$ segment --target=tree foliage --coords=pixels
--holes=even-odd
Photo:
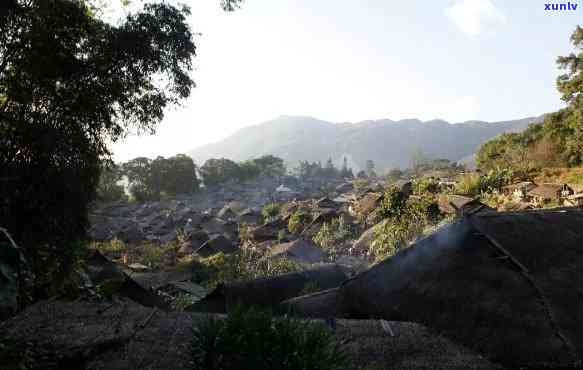
[[[165,3],[145,5],[140,11],[130,14],[116,26],[106,23],[91,13],[85,2],[62,0],[2,0],[0,15],[0,190],[0,223],[7,227],[32,258],[34,269],[41,270],[50,264],[63,273],[71,263],[66,250],[84,236],[87,224],[87,206],[96,196],[102,157],[108,156],[107,143],[116,140],[131,130],[152,132],[163,117],[164,108],[187,97],[194,84],[189,74],[195,49],[186,19],[188,8],[179,9]]]
[[[559,57],[557,61],[559,68],[566,71],[557,78],[557,88],[562,98],[568,105],[565,109],[546,115],[541,124],[531,124],[523,133],[514,133],[504,134],[484,144],[479,150],[476,158],[478,167],[484,170],[489,170],[499,167],[511,168],[523,177],[527,177],[529,173],[545,167],[563,167],[578,166],[583,164],[583,29],[579,25],[572,35],[571,40],[576,51],[567,56]]]
[[[124,187],[118,183],[122,180],[123,174],[121,167],[108,161],[104,161],[101,167],[99,181],[97,189],[97,200],[104,202],[109,202],[125,200],[126,196]]]
[[[215,186],[230,181],[247,181],[261,176],[270,177],[280,177],[285,175],[286,169],[283,159],[270,155],[264,155],[264,156],[238,163],[229,159],[223,158],[213,158],[209,159],[201,166],[200,170],[205,186]]]
[[[199,182],[196,173],[196,166],[191,158],[183,154],[179,154],[173,157],[167,158],[160,156],[153,160],[143,157],[136,158],[127,162],[122,165],[122,174],[127,176],[130,192],[136,201],[158,200],[163,195],[189,194],[198,190]]]

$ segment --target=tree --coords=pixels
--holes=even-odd
[[[572,53],[567,56],[562,56],[557,59],[557,64],[561,70],[566,70],[566,73],[560,75],[557,79],[557,89],[562,95],[562,99],[572,108],[579,111],[583,110],[583,28],[578,26],[571,36],[571,41],[575,49],[578,54]]]
[[[260,171],[261,175],[271,177],[277,177],[285,175],[286,169],[283,159],[276,157],[272,155],[266,155],[252,160]]]
[[[254,160],[249,160],[239,163],[239,179],[243,181],[252,179],[257,177],[261,174],[261,170],[257,164]]]
[[[333,178],[337,176],[337,171],[334,165],[331,156],[327,161],[325,166],[324,169],[324,174],[326,177]]]
[[[33,271],[46,277],[46,283],[60,282],[73,263],[75,246],[84,238],[88,222],[88,206],[96,196],[101,159],[110,155],[106,145],[132,130],[153,132],[163,117],[164,108],[188,97],[194,84],[189,75],[195,48],[186,18],[188,8],[177,8],[165,3],[145,5],[140,11],[129,15],[117,25],[108,24],[92,13],[84,1],[54,0],[2,0],[0,16],[0,178],[12,180],[0,183],[0,222],[10,230],[18,244],[22,246],[32,262]]]
[[[343,157],[343,164],[341,169],[340,174],[341,177],[346,179],[347,178],[352,179],[354,176],[351,169],[348,168],[347,159],[346,157]]]
[[[240,168],[238,164],[231,160],[223,158],[217,159],[212,158],[207,160],[200,169],[200,170],[205,186],[215,186],[230,180],[238,180],[240,177]]]
[[[153,161],[145,157],[139,157],[122,164],[122,169],[123,173],[128,179],[129,187],[129,191],[135,201],[141,202],[159,199],[159,193],[154,190],[152,171],[152,163]]]
[[[123,186],[118,184],[122,179],[123,172],[119,165],[109,161],[104,161],[101,166],[99,181],[97,189],[97,199],[104,202],[112,202],[126,199],[125,191]]]
[[[199,187],[199,182],[196,173],[196,166],[193,161],[192,158],[184,154],[179,154],[175,156],[167,159],[167,176],[162,190],[171,195],[180,194],[187,194],[196,192]]]
[[[377,176],[375,170],[375,165],[373,161],[369,159],[370,160],[367,160],[365,165],[366,171],[366,175],[370,178],[374,178]]]

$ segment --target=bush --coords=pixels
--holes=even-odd
[[[456,187],[456,193],[472,196],[478,196],[485,192],[491,192],[500,190],[505,185],[511,182],[514,173],[508,169],[495,168],[491,170],[486,174],[482,176],[475,174],[469,174],[462,177]]]
[[[289,370],[301,370],[306,369],[321,370],[344,369],[348,361],[346,356],[324,325],[304,322],[289,318],[274,318],[270,313],[254,310],[244,311],[240,308],[236,308],[224,319],[209,318],[195,326],[192,344],[192,351],[195,369],[216,370],[234,370],[245,369],[268,370],[272,369]]]
[[[288,229],[291,233],[295,234],[299,234],[309,222],[310,222],[311,218],[309,214],[300,210],[298,210],[292,214],[288,222]]]
[[[250,280],[261,277],[270,277],[300,270],[300,265],[288,259],[282,258],[271,259],[263,253],[250,249],[244,249],[236,253],[227,255],[220,253],[207,258],[201,259],[199,264],[195,264],[197,270],[195,274],[201,278],[207,287],[214,287],[221,283]]]
[[[428,193],[435,194],[439,192],[439,182],[433,178],[425,177],[414,181],[413,185],[414,187],[414,193],[420,195]]]
[[[277,217],[279,215],[280,211],[280,207],[278,204],[274,203],[270,203],[265,205],[262,209],[261,213],[265,222],[267,222],[271,221]]]
[[[324,223],[318,232],[313,238],[313,241],[325,250],[330,258],[333,260],[336,258],[337,252],[336,247],[343,242],[354,237],[354,230],[352,230],[351,226],[346,223],[344,217],[341,216],[328,223]]]
[[[410,243],[423,234],[426,227],[437,223],[441,216],[437,204],[430,198],[424,198],[417,200],[405,200],[402,193],[393,188],[389,188],[386,192],[378,211],[386,220],[381,224],[375,228],[370,249],[371,254],[378,260],[394,255],[401,249],[407,247]]]

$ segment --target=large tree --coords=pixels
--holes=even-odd
[[[60,277],[70,268],[72,246],[83,238],[86,230],[88,204],[95,198],[101,159],[108,156],[107,144],[120,138],[129,131],[152,132],[163,117],[164,108],[189,96],[194,83],[189,74],[195,49],[186,19],[188,8],[177,8],[165,3],[145,4],[142,9],[129,15],[116,26],[102,20],[88,8],[85,1],[59,0],[2,0],[0,7],[0,225],[7,227],[29,255],[36,270],[44,270],[50,265]]]

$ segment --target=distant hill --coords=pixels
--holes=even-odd
[[[325,162],[331,156],[336,165],[340,165],[345,155],[354,170],[363,169],[366,159],[373,159],[378,169],[405,168],[410,165],[412,156],[416,153],[420,153],[429,158],[445,158],[455,161],[471,158],[481,144],[501,133],[521,131],[534,121],[539,121],[540,117],[531,117],[518,120],[488,123],[481,121],[471,121],[454,124],[441,120],[435,120],[423,122],[416,119],[394,121],[386,119],[366,121],[355,123],[333,123],[309,117],[293,116],[282,116],[273,120],[244,128],[219,142],[202,146],[189,153],[197,163],[202,164],[206,159],[222,157],[238,161],[249,159],[266,154],[272,154],[284,159],[288,165],[293,167],[301,160]]]

